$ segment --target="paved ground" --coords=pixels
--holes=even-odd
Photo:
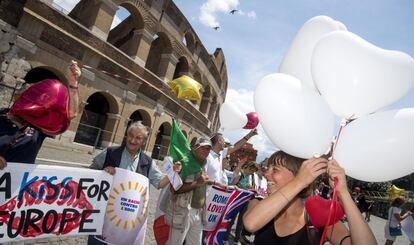
[[[72,144],[57,144],[50,140],[46,142],[41,150],[38,157],[38,163],[43,164],[50,164],[77,167],[86,167],[90,164],[92,159],[99,151],[94,152],[90,154],[87,153],[92,149],[85,149],[84,147]],[[152,245],[156,244],[153,233],[152,225],[154,220],[157,199],[160,192],[151,186],[150,191],[150,200],[149,207],[148,224],[145,244]],[[56,244],[74,244],[86,244],[86,237],[67,237],[63,238],[41,239],[27,240],[23,242],[19,242],[7,243],[10,244],[31,244],[35,245]],[[384,227],[386,220],[378,217],[372,216],[371,221],[369,224],[379,244],[385,244],[384,231]],[[409,241],[404,237],[399,237],[394,244],[399,245],[410,245]]]
[[[371,216],[371,220],[369,223],[369,225],[374,233],[375,236],[377,240],[378,244],[383,244],[385,243],[384,230],[384,225],[385,227],[386,220],[375,216]],[[408,239],[404,236],[401,236],[397,238],[396,242],[394,242],[394,244],[399,245],[409,245],[410,243]]]

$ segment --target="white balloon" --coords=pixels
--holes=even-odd
[[[241,129],[247,122],[247,116],[239,110],[236,107],[236,106],[228,102],[224,102],[221,106],[219,114],[220,118],[221,127],[225,129],[231,130],[236,129]]]
[[[392,180],[409,174],[414,171],[414,151],[412,147],[414,144],[414,108],[409,108],[405,109],[381,112],[362,117],[352,122],[348,125],[344,127],[334,152],[334,157],[345,170],[348,176],[361,180],[375,182]]]
[[[371,113],[398,100],[411,90],[414,84],[414,60],[408,55],[398,51],[384,50],[364,40],[351,32],[337,31],[326,35],[316,44],[312,58],[312,76],[321,94],[327,101],[330,107],[335,114],[344,118],[357,117]]]
[[[316,90],[311,74],[311,58],[314,47],[321,37],[330,32],[338,30],[346,30],[345,25],[338,21],[336,21],[327,16],[316,16],[307,21],[301,28],[295,37],[279,68],[279,72],[291,75],[297,78],[307,85]]]
[[[278,73],[268,75],[258,82],[254,95],[254,103],[256,112],[267,135],[278,148],[292,155],[303,158],[310,158],[317,154],[324,154],[328,149],[332,139],[334,127],[334,116],[326,103],[318,93],[310,88],[304,85],[296,78],[286,74]]]

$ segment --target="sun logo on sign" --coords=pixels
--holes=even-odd
[[[143,225],[145,222],[148,210],[148,192],[147,188],[137,182],[133,183],[129,180],[127,184],[123,183],[119,183],[119,187],[114,187],[112,194],[109,195],[110,200],[108,201],[106,214],[107,213],[110,222],[114,222],[117,228],[122,228],[125,230],[131,229],[135,229]],[[128,195],[128,198],[123,197]]]

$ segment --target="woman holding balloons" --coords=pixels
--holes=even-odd
[[[307,220],[309,218],[311,223],[316,226],[316,219],[320,219],[324,210],[322,206],[318,209],[316,214],[313,210],[305,210],[305,200],[310,195],[315,179],[324,173],[328,173],[330,180],[330,184],[334,187],[334,179],[337,179],[336,187],[339,200],[342,205],[348,219],[349,231],[339,220],[335,220],[328,228],[327,233],[327,239],[333,244],[377,244],[374,235],[367,224],[362,217],[351,196],[348,191],[346,184],[345,172],[335,160],[327,160],[323,158],[313,158],[306,160],[292,156],[282,151],[278,151],[271,156],[268,161],[268,169],[265,174],[268,181],[274,188],[274,192],[269,195],[269,197],[261,201],[254,206],[249,208],[244,217],[244,224],[247,230],[252,232],[256,232],[255,240],[255,244],[312,244],[315,240],[319,241],[321,236],[321,232],[315,232]]]

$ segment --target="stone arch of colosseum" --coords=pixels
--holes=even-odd
[[[98,1],[80,0],[69,14],[48,1],[28,1],[19,5],[20,12],[14,12],[6,8],[14,17],[0,15],[7,23],[11,23],[21,39],[25,40],[14,53],[19,57],[26,57],[32,67],[47,66],[55,67],[64,73],[66,65],[72,59],[78,60],[81,64],[88,65],[92,69],[82,71],[82,76],[79,82],[81,101],[86,102],[85,111],[97,113],[100,119],[85,125],[101,132],[101,136],[88,135],[98,141],[86,144],[98,144],[103,147],[111,143],[120,144],[131,115],[138,109],[149,113],[152,135],[146,150],[151,153],[158,131],[166,131],[166,125],[160,130],[161,122],[169,121],[172,117],[178,117],[182,122],[189,139],[203,135],[208,135],[218,127],[217,111],[224,98],[227,85],[225,58],[222,50],[217,48],[213,55],[205,47],[190,24],[172,0],[155,1],[151,0],[120,0]],[[165,82],[183,74],[192,77],[202,85],[202,100],[198,102],[178,100]],[[81,134],[78,121],[86,122],[88,114],[81,111],[78,118],[72,121],[71,127],[58,139],[73,142],[74,137],[78,142]],[[124,19],[118,27],[110,29],[114,19],[120,17],[117,11],[124,11],[123,7],[131,14]],[[154,114],[154,106],[159,103],[164,106],[165,113],[158,116]],[[96,101],[103,101],[103,108],[99,109],[95,108]],[[129,92],[129,97],[125,100],[125,91]],[[3,32],[8,29],[1,27]]]
[[[194,53],[196,50],[196,45],[194,36],[192,32],[188,31],[186,32],[185,32],[184,36],[185,44],[188,49],[191,53]]]
[[[183,75],[188,75],[192,76],[189,73],[189,68],[188,59],[186,57],[182,56],[183,57],[180,57],[177,64],[174,72],[173,79],[177,78]]]
[[[208,116],[209,119],[212,124],[213,122],[213,120],[216,115],[216,111],[217,112],[219,108],[218,109],[217,96],[215,95],[213,95],[211,102],[209,111]]]
[[[153,40],[151,44],[147,60],[146,61],[145,67],[156,75],[162,78],[166,76],[168,65],[172,56],[172,47],[171,42],[167,34],[163,33],[164,32],[160,32],[153,36]]]
[[[24,82],[31,84],[47,79],[56,79],[60,81],[66,85],[68,84],[65,75],[57,69],[49,66],[39,66],[33,68],[28,71],[24,78]]]
[[[155,137],[155,143],[152,150],[152,158],[161,160],[162,159],[167,155],[170,141],[171,123],[167,121],[165,121],[158,127],[156,136]]]
[[[107,41],[116,47],[129,56],[134,59],[139,55],[139,50],[145,30],[145,23],[141,14],[139,10],[132,4],[128,2],[124,2],[119,5],[125,8],[130,14],[130,15],[115,27],[109,31]]]
[[[202,99],[200,103],[200,107],[199,109],[201,113],[206,114],[209,110],[210,105],[211,101],[211,89],[209,85],[206,85],[203,89]]]
[[[119,109],[116,99],[109,93],[100,91],[92,94],[87,98],[86,103],[87,103],[83,110],[74,140],[75,142],[98,147],[105,147],[109,145],[112,139],[114,129],[119,118]]]
[[[195,144],[197,140],[197,137],[193,137],[190,142],[191,147],[193,147]]]
[[[151,120],[151,116],[149,112],[143,109],[139,109],[135,111],[130,115],[128,125],[136,121],[141,121],[143,125],[148,126],[146,127],[151,127],[152,125]]]

